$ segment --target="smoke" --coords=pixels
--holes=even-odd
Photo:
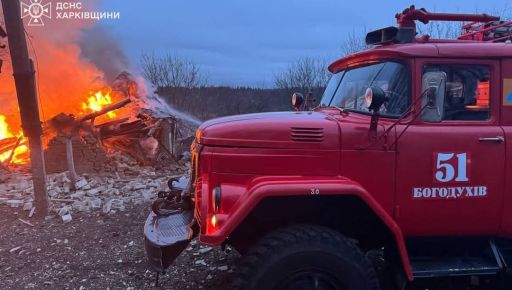
[[[65,20],[53,18],[46,20],[44,27],[32,27],[26,26],[30,57],[34,60],[42,118],[46,120],[62,112],[75,114],[79,114],[82,109],[82,102],[93,92],[102,88],[119,73],[128,67],[128,62],[121,49],[109,32],[92,20]],[[0,50],[0,58],[4,60],[4,65],[0,74],[0,115],[5,115],[10,125],[15,129],[19,129],[20,125],[18,107],[11,64],[8,49]],[[82,1],[85,10],[94,10],[100,6],[97,0]],[[0,14],[0,21],[3,22],[3,15]]]
[[[139,99],[139,103],[136,105],[140,108],[145,108],[151,110],[154,115],[162,118],[169,117],[173,116],[179,119],[187,121],[192,124],[198,126],[204,122],[195,117],[185,112],[180,111],[173,107],[167,102],[161,99],[158,95],[154,93],[156,91],[154,87],[145,79],[141,76],[137,76],[132,79],[137,83],[138,95],[144,98]]]
[[[108,28],[90,20],[65,20],[53,18],[46,20],[44,27],[26,27],[30,56],[34,61],[35,65],[42,120],[47,120],[60,113],[80,115],[83,111],[82,104],[93,93],[114,82],[120,73],[129,70],[131,66],[120,44]],[[0,75],[0,115],[5,115],[10,126],[16,131],[20,129],[20,123],[18,106],[9,54],[7,50],[0,50],[0,56],[4,61],[3,71]],[[164,116],[174,115],[187,120],[195,124],[201,124],[200,120],[176,110],[149,92],[144,79],[137,74],[133,79],[137,84],[138,93],[147,108],[160,113]],[[85,10],[95,10],[100,6],[99,0],[82,1]],[[112,94],[113,102],[118,101],[126,96]],[[118,113],[123,114],[122,108]]]
[[[78,43],[81,49],[81,56],[91,62],[104,73],[107,81],[110,82],[114,80],[120,72],[128,70],[130,66],[129,62],[123,50],[110,31],[103,26],[98,25],[84,31],[83,34]]]

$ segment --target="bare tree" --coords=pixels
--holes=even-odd
[[[428,35],[432,38],[441,39],[455,39],[462,34],[462,26],[467,23],[452,21],[431,21],[425,25],[418,21],[416,27],[418,36]],[[370,48],[372,46],[365,43],[365,36],[368,32],[366,27],[362,29],[361,33],[357,33],[353,30],[348,34],[346,39],[341,46],[342,55],[347,55]],[[490,11],[490,14],[500,16],[503,20],[512,19],[512,8],[506,4],[502,9],[494,11]],[[483,13],[477,10],[473,13]]]
[[[186,59],[180,58],[174,55],[168,54],[162,57],[154,55],[154,53],[150,54],[143,53],[141,57],[141,64],[143,76],[157,88],[181,88],[188,89],[203,86],[207,83],[207,79],[205,75],[200,72],[200,67],[191,61]]]
[[[441,39],[456,39],[460,35],[462,30],[461,28],[465,23],[449,21],[445,22],[441,21],[430,21],[428,24],[417,23],[417,33],[419,36],[424,35],[428,35],[432,38]]]
[[[365,37],[368,32],[368,31],[365,26],[360,33],[356,33],[354,29],[353,31],[348,34],[346,39],[342,44],[341,48],[343,55],[348,55],[370,48],[371,46],[366,44],[365,39]]]
[[[428,35],[432,38],[441,39],[456,39],[463,33],[462,28],[468,22],[446,21],[431,21],[425,25],[419,22],[417,24],[417,31],[418,35]],[[484,11],[492,15],[500,16],[502,20],[511,19],[512,15],[512,9],[506,4],[502,9],[493,11]],[[485,13],[475,9],[474,13],[478,14]]]
[[[428,35],[433,38],[450,39],[455,39],[460,35],[462,23],[458,22],[447,22],[431,21],[427,24],[417,23],[417,31],[418,35]],[[372,47],[372,45],[367,45],[365,41],[365,36],[369,31],[364,27],[361,32],[356,34],[355,29],[348,33],[346,40],[342,43],[341,48],[343,55],[349,55]]]
[[[324,88],[329,80],[330,74],[327,69],[327,62],[323,60],[312,58],[301,58],[289,65],[283,72],[279,73],[274,76],[274,84],[276,88],[289,90],[298,89],[304,92],[318,88]]]

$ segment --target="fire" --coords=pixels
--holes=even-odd
[[[0,141],[6,139],[13,138],[17,138],[19,141],[19,146],[15,147],[13,152],[11,148],[4,152],[0,154],[0,161],[3,162],[9,159],[12,153],[12,159],[9,161],[12,163],[25,163],[28,159],[28,148],[25,144],[27,141],[22,132],[15,134],[11,132],[5,116],[0,115]]]
[[[112,90],[108,89],[106,90],[101,90],[94,93],[90,91],[90,94],[86,102],[82,102],[82,108],[85,112],[89,111],[90,112],[97,112],[101,110],[107,105],[112,104],[112,99],[110,95],[111,91]],[[110,119],[112,119],[116,117],[116,113],[112,112],[108,112],[107,115]]]
[[[0,140],[3,139],[10,137],[13,137],[12,133],[9,131],[9,127],[6,121],[6,117],[2,115],[0,115]]]
[[[6,117],[0,114],[0,162],[6,161],[11,158],[10,163],[20,164],[25,163],[29,160],[29,154],[28,156],[29,149],[26,144],[28,140],[24,135],[22,131],[15,133],[10,128]],[[100,111],[107,106],[113,103],[111,95],[112,89],[110,88],[105,89],[94,92],[90,92],[88,97],[82,103],[82,109],[79,114],[86,114]],[[111,111],[106,114],[110,119],[117,117],[115,112]]]

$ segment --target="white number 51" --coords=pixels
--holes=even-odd
[[[442,182],[449,182],[451,181],[464,182],[468,181],[467,172],[467,153],[456,154],[452,153],[438,153],[437,158],[437,162],[436,166],[437,170],[435,173],[435,177],[437,181]],[[457,171],[456,173],[453,165],[448,162],[456,155],[457,161]]]

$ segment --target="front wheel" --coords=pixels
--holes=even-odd
[[[324,227],[309,225],[294,225],[274,231],[265,236],[251,248],[243,259],[234,282],[234,289],[255,290],[263,289],[274,290],[304,290],[308,289],[337,290],[380,290],[378,279],[374,269],[368,260],[354,243],[337,232]]]

